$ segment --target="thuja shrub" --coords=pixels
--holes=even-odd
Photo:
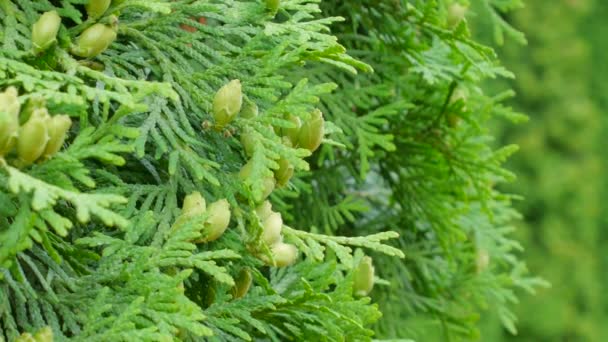
[[[465,18],[467,5],[448,1],[359,1],[273,0],[262,1],[70,0],[57,1],[1,0],[0,13],[0,339],[28,341],[74,340],[91,341],[249,340],[364,341],[377,337],[476,339],[476,319],[487,308],[498,313],[507,329],[515,330],[510,304],[516,301],[515,288],[532,289],[539,281],[526,276],[525,266],[515,255],[520,246],[509,238],[511,220],[518,215],[510,206],[512,196],[493,187],[514,177],[500,165],[516,148],[491,149],[487,120],[497,117],[520,121],[523,116],[500,104],[511,93],[485,94],[478,84],[486,78],[511,76],[498,62],[492,50],[470,39]],[[512,6],[486,3],[497,32],[514,32],[497,13]]]

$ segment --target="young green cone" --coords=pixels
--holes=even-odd
[[[270,201],[266,200],[255,209],[259,219],[263,222],[264,221],[273,213],[272,210],[272,205]]]
[[[19,127],[19,121],[20,103],[19,103],[17,90],[13,87],[9,87],[2,93],[0,93],[0,157],[2,157],[12,149],[18,135]]]
[[[361,261],[357,267],[354,271],[354,278],[353,291],[355,295],[361,297],[365,296],[370,293],[374,285],[374,267],[372,262],[372,258],[368,256],[364,256]]]
[[[102,16],[106,12],[110,5],[112,1],[110,0],[89,0],[89,1],[85,6],[86,11],[89,18],[94,19],[96,19]]]
[[[205,232],[204,241],[208,242],[213,241],[219,238],[225,231],[227,229],[230,222],[231,213],[230,210],[230,205],[226,199],[224,199],[211,203],[208,208],[209,216],[205,224]]]
[[[276,182],[278,187],[282,187],[286,185],[294,174],[294,167],[285,159],[280,159],[278,163],[279,165],[279,169],[275,171],[275,176]]]
[[[50,139],[47,144],[43,155],[48,158],[52,156],[58,152],[64,144],[67,133],[72,124],[70,117],[66,115],[56,115],[49,119],[47,128]]]
[[[252,119],[258,116],[259,112],[258,106],[253,102],[249,100],[244,100],[243,106],[240,115],[244,118],[248,119]]]
[[[213,115],[217,125],[223,127],[234,119],[241,109],[243,102],[242,88],[239,79],[233,80],[219,89],[214,98],[213,103]]]
[[[32,42],[35,52],[39,53],[49,48],[52,44],[56,42],[56,37],[61,24],[61,18],[56,11],[49,11],[42,14],[38,20],[32,25]]]
[[[191,194],[186,196],[183,203],[182,208],[182,215],[191,216],[203,214],[206,210],[206,202],[203,196],[198,192],[194,192]]]
[[[246,154],[248,157],[252,156],[255,148],[255,142],[256,144],[255,138],[253,133],[249,132],[243,132],[241,135],[241,139],[240,139]]]
[[[283,128],[282,131],[282,135],[283,137],[287,137],[290,142],[291,142],[292,146],[296,146],[298,143],[298,138],[302,124],[301,120],[298,116],[290,115],[289,115],[287,119],[293,123],[295,127],[291,128]]]
[[[266,6],[269,12],[273,14],[273,15],[276,14],[280,6],[280,0],[266,0]]]
[[[46,106],[46,100],[41,97],[36,96],[30,98],[25,104],[21,110],[19,117],[19,121],[20,125],[22,125],[29,120],[33,113],[36,109],[45,108]]]
[[[311,117],[308,121],[304,122],[299,132],[298,137],[298,143],[299,147],[305,148],[313,152],[319,147],[322,141],[324,134],[324,120],[322,112],[317,109],[312,113]]]
[[[26,165],[32,164],[34,162],[42,155],[49,140],[47,124],[48,120],[48,113],[46,109],[40,109],[35,111],[30,119],[19,129],[19,137],[17,141],[17,153],[20,160]]]
[[[242,268],[235,280],[235,285],[232,289],[232,294],[235,299],[244,297],[250,289],[252,282],[252,276],[250,270],[247,268]]]
[[[280,267],[284,267],[292,265],[296,261],[298,253],[297,247],[291,244],[280,242],[272,246],[271,250],[274,260],[274,264],[271,266]]]
[[[95,24],[88,28],[78,37],[75,46],[70,50],[74,55],[85,58],[91,58],[97,56],[109,47],[117,37],[117,19],[116,24],[112,26],[108,26],[100,23]]]
[[[263,222],[262,226],[263,226],[262,240],[269,245],[274,245],[282,240],[281,233],[283,222],[282,217],[280,213],[271,213]]]
[[[448,27],[453,28],[457,26],[465,17],[468,10],[469,9],[465,6],[464,6],[459,3],[452,3],[448,8],[448,14],[447,19]]]
[[[272,192],[276,186],[276,182],[273,176],[269,176],[262,179],[262,187],[261,192],[257,190],[254,194],[254,200],[258,203],[264,201]],[[251,161],[247,162],[241,169],[239,173],[239,178],[244,181],[246,181],[250,178],[252,170],[252,165]]]

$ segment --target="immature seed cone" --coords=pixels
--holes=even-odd
[[[373,265],[372,258],[368,256],[364,256],[361,261],[357,267],[354,271],[354,280],[353,291],[355,295],[361,297],[365,296],[369,294],[373,288],[374,284],[374,269]]]
[[[40,97],[31,97],[25,104],[22,108],[19,117],[19,123],[22,125],[29,120],[33,113],[36,109],[45,108],[46,106],[46,102],[44,98]]]
[[[100,23],[97,23],[86,29],[77,39],[76,44],[71,50],[74,55],[85,58],[91,58],[98,55],[104,51],[113,43],[117,36],[117,24],[111,27]]]
[[[282,187],[286,185],[294,174],[294,167],[285,159],[280,159],[278,163],[279,165],[279,169],[275,171],[275,176],[276,182],[278,187]]]
[[[281,233],[283,222],[282,217],[280,213],[271,213],[263,222],[262,226],[263,226],[262,240],[269,245],[274,245],[282,240]]]
[[[217,125],[223,127],[234,119],[241,109],[243,101],[243,98],[241,84],[239,80],[232,80],[227,84],[220,88],[216,94],[213,101],[213,115]]]
[[[226,199],[222,199],[217,201],[210,204],[208,208],[209,213],[209,217],[205,223],[205,232],[204,241],[208,242],[213,241],[219,238],[225,231],[227,229],[230,222],[231,213],[230,210],[230,205]]]
[[[241,134],[241,138],[240,140],[247,156],[250,157],[253,155],[255,148],[255,142],[256,144],[255,138],[253,133],[247,132],[245,132]]]
[[[19,158],[25,166],[31,164],[41,157],[49,140],[47,124],[48,118],[48,112],[44,109],[40,109],[35,111],[31,118],[19,129],[19,137],[17,143],[17,153]]]
[[[96,19],[102,16],[106,12],[110,5],[112,1],[110,0],[89,0],[89,1],[85,6],[86,11],[89,18]]]
[[[284,267],[292,265],[296,261],[298,253],[297,247],[291,244],[290,244],[280,242],[272,246],[271,250],[274,260],[274,264],[271,266],[280,267]]]
[[[324,120],[321,111],[315,110],[308,121],[304,122],[299,132],[298,139],[298,143],[299,147],[305,148],[313,152],[319,147],[322,141],[324,134]]]
[[[249,100],[245,100],[240,114],[242,118],[250,119],[254,118],[258,116],[259,112],[258,106],[253,102]]]
[[[273,14],[276,14],[280,6],[280,0],[266,0],[266,6],[269,12]]]
[[[198,192],[194,192],[186,196],[183,203],[182,208],[182,215],[191,216],[203,214],[206,210],[206,202],[203,196]]]
[[[272,211],[272,205],[269,200],[265,201],[256,208],[256,212],[259,218],[262,222],[266,220],[273,212]]]
[[[56,42],[56,37],[61,24],[61,18],[56,11],[49,11],[42,14],[36,23],[33,24],[32,29],[32,42],[34,49],[37,53],[41,52],[49,48],[52,44]]]
[[[64,144],[68,131],[72,124],[70,117],[66,115],[56,115],[49,119],[47,128],[50,139],[47,144],[43,155],[48,158],[52,156],[58,152]]]
[[[250,289],[252,282],[252,276],[250,270],[247,268],[242,268],[235,280],[235,285],[232,289],[232,294],[235,299],[244,297]]]
[[[46,326],[38,331],[33,337],[35,341],[36,342],[53,342],[54,338],[53,337],[53,333],[50,327]]]
[[[448,8],[448,15],[447,17],[448,27],[452,28],[457,26],[464,18],[468,10],[468,8],[458,3],[452,3]]]
[[[0,157],[2,157],[12,149],[17,139],[19,128],[19,121],[20,103],[19,103],[17,90],[13,87],[9,87],[2,93],[0,93]]]
[[[256,203],[262,202],[271,194],[274,189],[276,185],[276,181],[275,181],[274,177],[270,176],[262,179],[262,191],[254,193],[254,199]],[[250,178],[252,170],[252,165],[251,161],[243,166],[240,171],[239,174],[240,179],[244,181]]]
[[[296,127],[290,128],[283,128],[282,131],[282,136],[287,137],[290,142],[291,142],[292,146],[296,146],[298,143],[298,139],[300,131],[302,124],[301,120],[298,116],[290,115],[289,114],[288,120],[292,122],[295,126]]]

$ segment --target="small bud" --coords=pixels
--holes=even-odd
[[[98,55],[104,51],[113,43],[117,36],[117,26],[112,27],[99,23],[97,23],[88,28],[78,37],[75,46],[70,50],[74,55],[85,58],[91,58]]]
[[[290,115],[289,114],[288,120],[296,126],[292,128],[283,128],[282,131],[282,136],[287,137],[293,146],[296,146],[298,143],[298,138],[302,124],[301,120],[298,116]]]
[[[49,11],[42,14],[36,23],[33,24],[32,31],[32,42],[34,49],[37,53],[47,49],[56,42],[56,37],[61,24],[61,18],[56,11]]]
[[[250,157],[253,155],[256,143],[254,133],[249,132],[245,132],[241,134],[241,139],[240,139],[244,149],[247,156]]]
[[[269,176],[261,179],[261,184],[262,188],[261,191],[254,191],[254,200],[259,203],[266,199],[272,192],[276,186],[276,182],[273,176]],[[250,161],[244,165],[239,172],[239,176],[241,180],[246,181],[251,177],[252,167],[253,167],[251,161]]]
[[[0,93],[0,157],[1,157],[8,153],[13,147],[17,138],[19,130],[19,119],[20,103],[19,103],[17,90],[13,87],[9,87],[2,93]]]
[[[453,28],[457,26],[463,20],[466,15],[468,8],[464,6],[459,3],[452,3],[448,8],[448,15],[447,17],[448,27]]]
[[[34,111],[38,109],[44,108],[46,107],[46,103],[45,99],[41,97],[36,96],[30,98],[25,104],[22,109],[19,117],[19,121],[21,125],[28,121]]]
[[[192,194],[188,195],[184,198],[182,209],[182,215],[191,216],[203,214],[206,210],[206,202],[202,195],[198,192],[193,192]]]
[[[232,294],[235,299],[244,297],[250,289],[252,282],[252,278],[250,270],[247,268],[242,268],[235,280],[235,285],[232,289]]]
[[[106,12],[110,5],[112,1],[110,0],[89,0],[89,1],[85,6],[86,11],[89,18],[94,19],[100,18]]]
[[[274,260],[274,264],[271,266],[280,267],[285,267],[291,265],[296,261],[298,253],[297,247],[291,244],[288,244],[280,242],[272,246],[271,250]]]
[[[276,14],[280,6],[280,0],[266,0],[266,6],[269,12],[273,14],[273,15]]]
[[[33,337],[36,342],[53,342],[53,333],[51,328],[47,326],[37,331]]]
[[[285,159],[280,159],[278,163],[279,165],[279,169],[275,171],[275,177],[278,187],[282,187],[286,185],[294,174],[294,167]]]
[[[363,297],[369,294],[373,288],[374,284],[374,267],[372,262],[372,258],[368,256],[364,256],[354,271],[354,278],[353,291],[355,296]]]
[[[261,204],[255,209],[259,219],[262,221],[266,220],[273,212],[272,211],[272,205],[269,200],[265,201]]]
[[[324,120],[321,111],[315,110],[311,115],[311,117],[308,121],[304,122],[299,132],[298,139],[298,143],[299,147],[305,148],[313,152],[319,147],[322,141],[324,134]]]
[[[47,128],[50,139],[47,144],[45,150],[43,154],[47,158],[52,156],[58,152],[64,144],[66,137],[68,131],[72,124],[70,117],[66,115],[56,115],[49,119]]]
[[[270,245],[274,245],[282,240],[281,233],[283,222],[282,218],[280,213],[272,213],[263,221],[263,228],[262,239],[266,244]]]
[[[259,112],[258,106],[252,101],[246,99],[244,102],[242,110],[240,116],[247,119],[252,119],[258,116]]]
[[[205,224],[205,232],[204,241],[213,241],[219,238],[225,231],[227,229],[230,222],[231,213],[230,210],[230,205],[226,199],[224,199],[211,203],[208,208],[209,216]]]
[[[44,109],[39,109],[33,113],[32,117],[19,129],[19,137],[17,141],[17,152],[18,156],[24,165],[28,165],[36,161],[42,155],[49,140],[48,130],[47,128],[48,112]]]
[[[216,123],[220,128],[231,122],[241,109],[243,101],[243,98],[240,80],[233,80],[219,89],[219,90],[216,94],[213,101],[213,115]]]

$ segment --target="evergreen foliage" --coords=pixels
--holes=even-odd
[[[460,340],[477,338],[477,319],[485,308],[497,312],[506,328],[515,332],[515,318],[510,308],[517,300],[515,289],[532,290],[543,281],[529,277],[517,254],[522,247],[510,237],[517,213],[510,205],[515,196],[498,191],[495,186],[514,178],[501,164],[517,149],[513,145],[493,149],[487,122],[495,117],[518,121],[526,118],[500,103],[512,93],[486,94],[479,85],[485,79],[512,75],[499,65],[493,50],[471,39],[465,18],[455,17],[452,1],[352,1],[286,0],[282,1],[120,0],[91,2],[85,0],[0,0],[0,92],[15,87],[21,109],[19,120],[26,124],[30,107],[43,108],[53,117],[68,115],[72,123],[60,152],[43,156],[9,149],[0,159],[0,339],[100,341],[239,340],[364,341],[379,338],[411,338]],[[497,37],[504,33],[523,38],[498,15],[520,3],[516,1],[484,2]],[[281,220],[276,243],[264,237],[268,214],[263,203],[267,197]],[[361,275],[360,264],[369,264],[371,254],[375,270]],[[32,145],[33,134],[15,136],[19,143]],[[374,276],[372,298],[364,296],[370,289],[368,276]],[[243,273],[249,275],[253,285],[243,284]]]

